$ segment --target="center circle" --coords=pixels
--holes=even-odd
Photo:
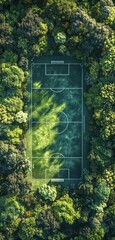
[[[54,157],[58,156],[58,158],[65,158],[65,156],[63,154],[59,153],[53,153],[50,157],[50,158],[54,158]]]
[[[56,93],[60,93],[64,91],[64,88],[60,89],[61,88],[50,88],[51,91],[55,93],[56,91]]]
[[[59,132],[55,134],[61,134],[65,132],[68,127],[68,118],[66,114],[62,111],[61,111],[58,113],[54,111],[51,113],[55,113],[59,119],[59,122],[53,121],[54,122],[60,124],[57,126],[62,128],[58,131]],[[47,117],[46,122],[47,126],[49,122],[49,125],[52,121],[50,118],[49,121]]]

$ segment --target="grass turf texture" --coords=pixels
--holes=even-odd
[[[78,180],[82,179],[83,171],[83,167],[84,155],[83,151],[84,131],[84,125],[83,100],[83,71],[81,63],[69,62],[69,61],[64,64],[54,63],[50,61],[38,62],[32,63],[31,68],[31,103],[29,117],[30,115],[30,126],[29,130],[27,134],[28,144],[28,155],[31,160],[32,166],[30,175],[33,180],[35,186],[38,181],[42,183],[44,182],[48,182],[52,179],[63,179],[69,181]]]

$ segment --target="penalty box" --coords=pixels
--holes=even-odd
[[[83,68],[81,64],[73,63],[58,64],[42,63],[33,63],[31,66],[31,79],[32,77],[31,85],[32,89],[39,89],[37,88],[46,89],[66,89],[64,88],[81,89],[79,88],[83,89],[83,80],[82,82],[83,74]],[[37,85],[38,82],[42,84],[37,86]]]
[[[66,180],[81,180],[83,172],[82,171],[83,158],[76,157],[72,158],[68,157],[69,158],[62,157],[62,158],[57,156],[56,158],[52,157],[51,157],[48,159],[47,157],[43,157],[33,158],[32,173],[32,178],[35,179],[49,180],[54,179],[55,182],[55,179]],[[41,169],[40,164],[42,161],[42,164],[47,162],[47,164],[46,168],[44,165],[42,168],[42,172]],[[52,164],[51,165],[49,168],[48,164],[51,160]],[[64,161],[64,165],[63,163]],[[62,167],[61,165],[62,163]]]

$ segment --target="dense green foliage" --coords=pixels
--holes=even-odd
[[[114,240],[115,234],[115,208],[114,177],[115,121],[115,81],[114,77],[115,71],[115,7],[112,0],[48,0],[0,0],[0,7],[0,80],[0,178],[0,239],[3,240],[60,240],[64,239],[71,240]],[[84,172],[84,181],[77,184],[70,184],[68,187],[43,185],[39,187],[33,192],[31,187],[32,181],[27,179],[28,173],[31,166],[30,162],[26,155],[26,142],[25,137],[28,127],[28,109],[29,95],[27,86],[30,78],[30,63],[32,58],[44,55],[54,55],[71,56],[82,62],[84,66],[84,80],[87,84],[86,91],[84,97],[89,112],[89,116],[87,120],[89,123],[89,143],[90,147],[88,157],[90,165],[88,170]],[[43,139],[44,147],[48,143]],[[40,143],[37,148],[41,148]]]

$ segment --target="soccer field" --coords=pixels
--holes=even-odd
[[[85,132],[85,119],[83,105],[83,66],[79,63],[73,63],[61,61],[56,61],[54,60],[47,63],[32,63],[31,68],[31,106],[30,121],[31,143],[31,150],[32,172],[32,178],[35,179],[51,180],[53,182],[62,182],[66,180],[82,180],[83,174],[83,136]]]

